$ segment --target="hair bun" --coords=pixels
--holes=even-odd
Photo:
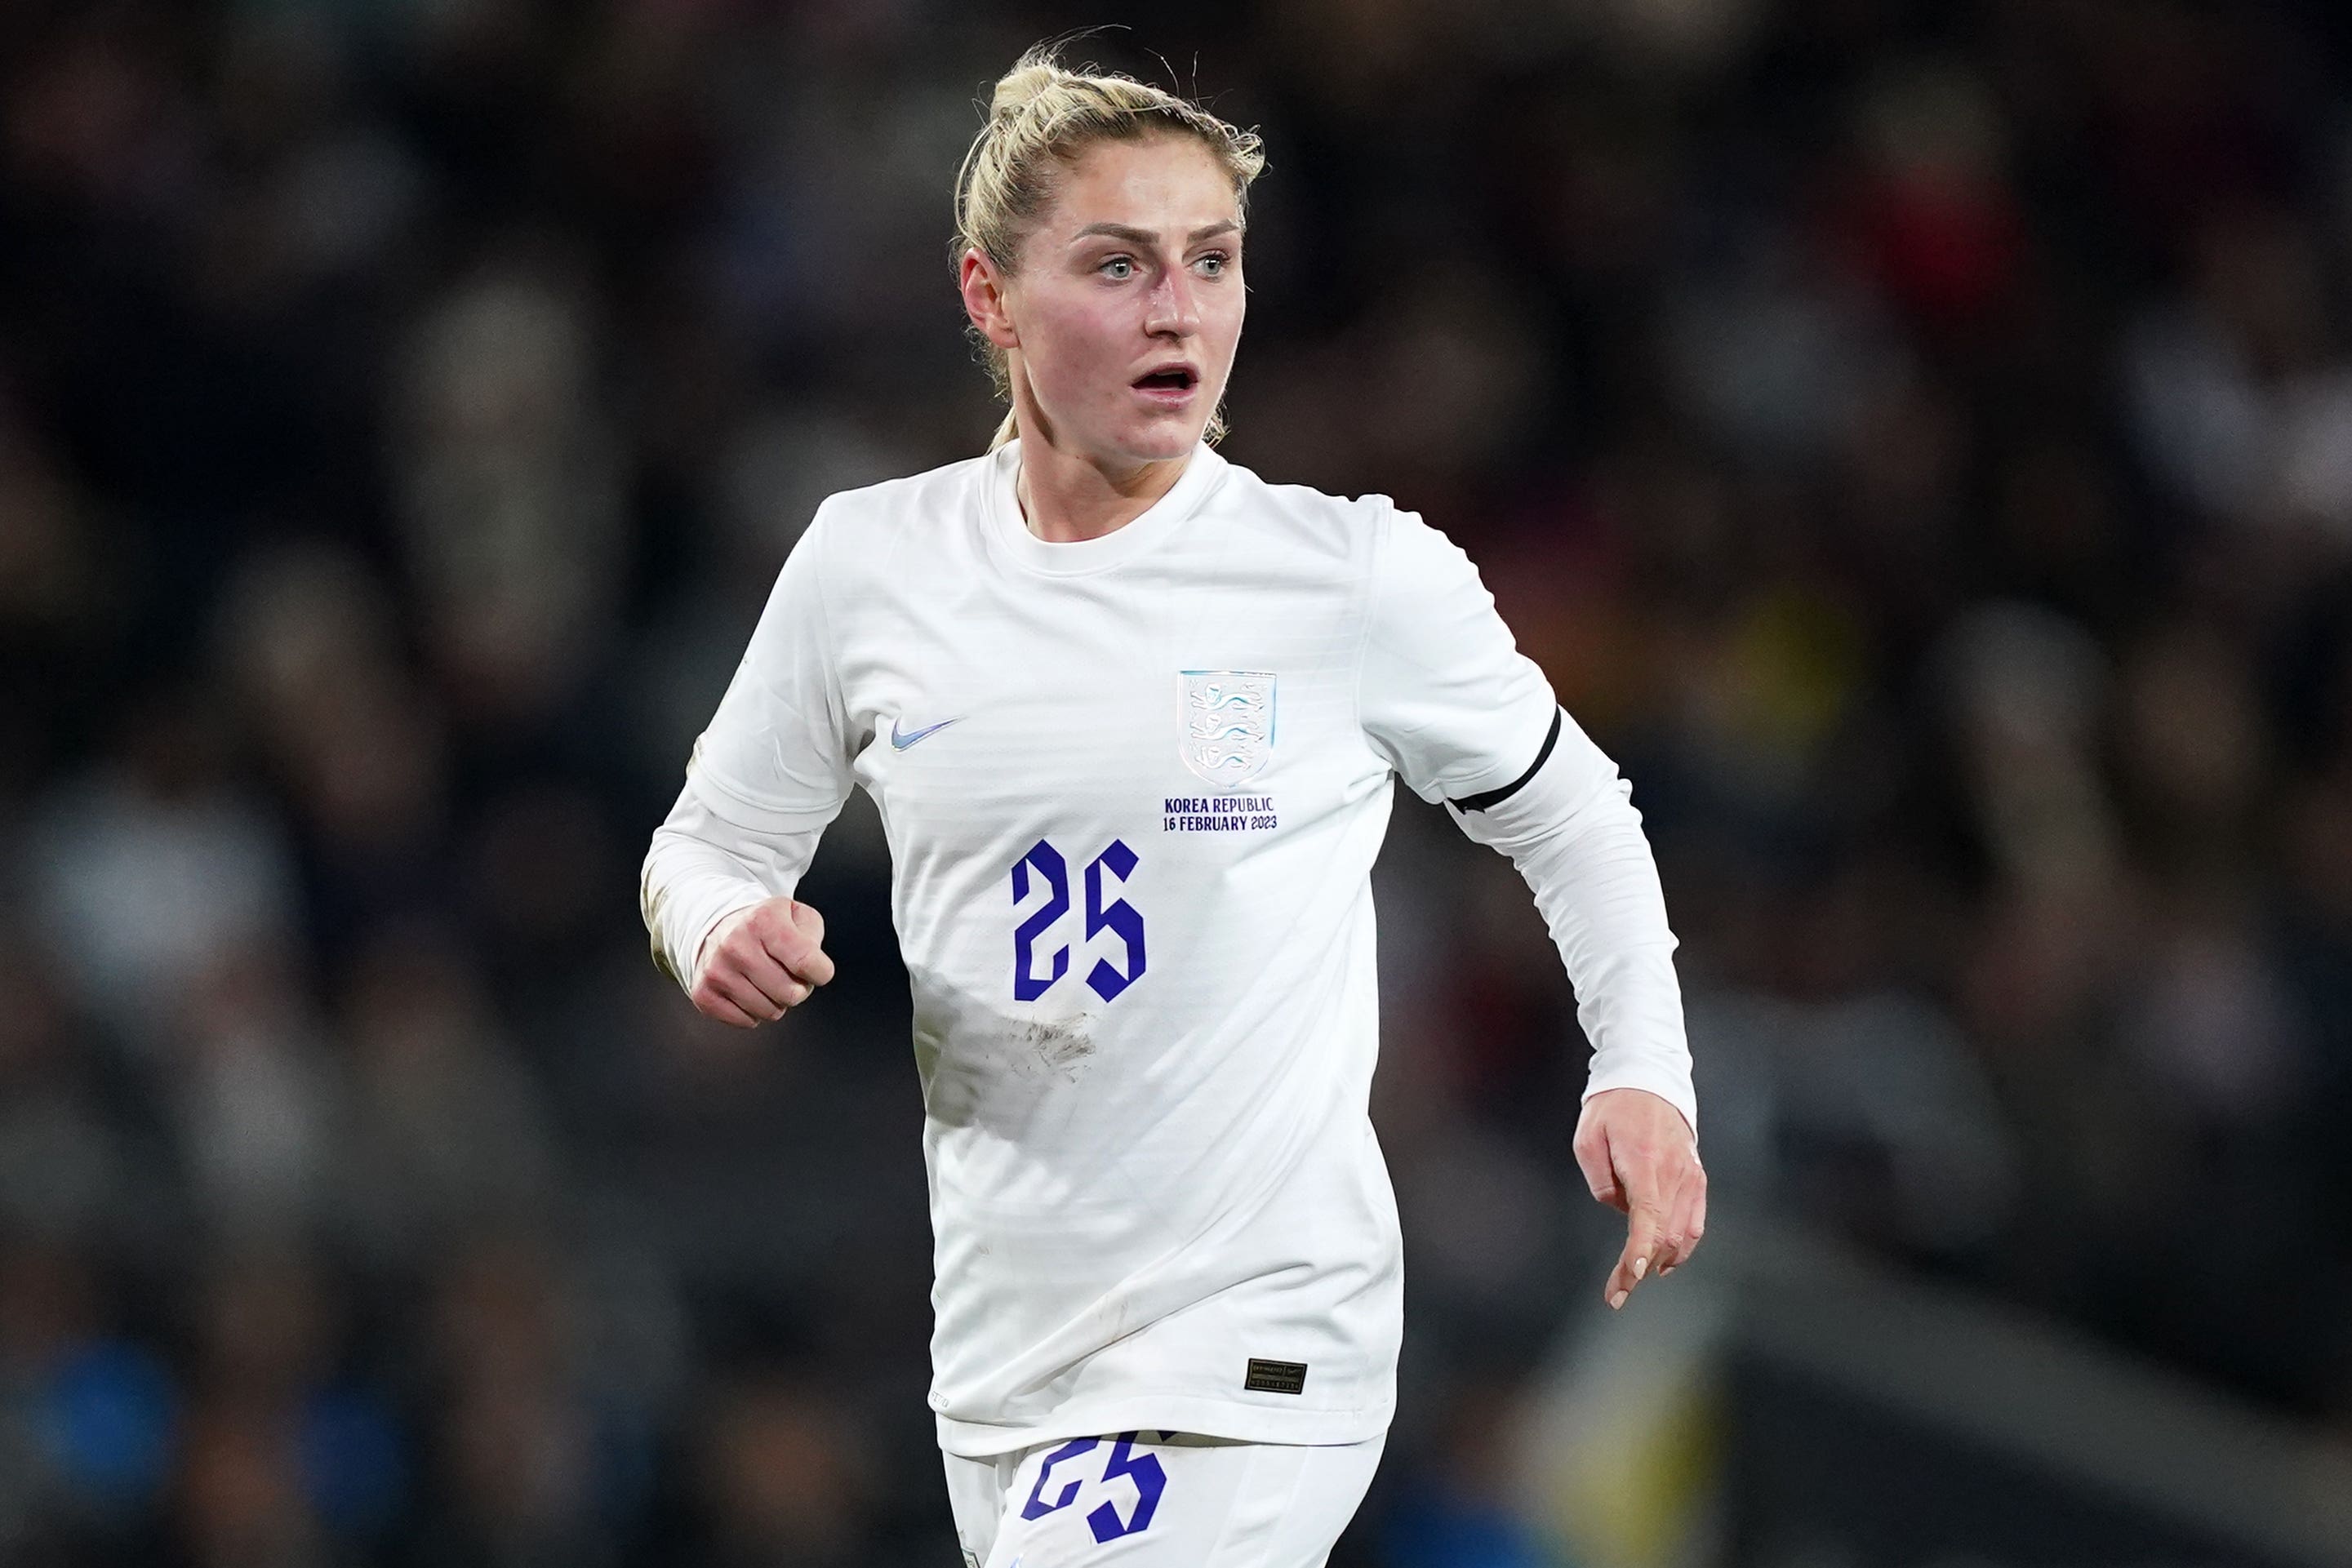
[[[1066,73],[1049,61],[1024,61],[1007,73],[994,87],[990,111],[994,118],[1015,117],[1046,92]]]

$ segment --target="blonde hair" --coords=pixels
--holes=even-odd
[[[1060,44],[1048,42],[1031,47],[995,85],[985,124],[971,144],[959,172],[955,204],[957,266],[966,249],[978,249],[1006,277],[1013,275],[1020,244],[1054,199],[1055,165],[1068,163],[1097,141],[1139,141],[1157,132],[1193,137],[1212,152],[1231,180],[1244,225],[1248,186],[1265,168],[1259,136],[1225,121],[1181,96],[1120,74],[1066,69],[1058,61]],[[1006,353],[972,326],[969,331],[984,352],[993,390],[1010,404],[1013,400]],[[1010,407],[989,446],[992,452],[1018,435],[1016,413]],[[1213,444],[1225,430],[1221,408],[1212,413],[1204,435]]]

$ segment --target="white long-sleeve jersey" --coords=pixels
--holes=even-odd
[[[706,935],[732,910],[790,892],[854,783],[877,800],[893,861],[893,917],[909,974],[935,1252],[934,1406],[944,1448],[977,1458],[1066,1437],[1149,1427],[1275,1443],[1351,1443],[1387,1427],[1402,1323],[1401,1247],[1393,1197],[1366,1112],[1378,1035],[1370,870],[1387,826],[1394,777],[1515,859],[1563,954],[1595,1053],[1586,1092],[1637,1086],[1696,1116],[1669,931],[1652,857],[1617,769],[1560,710],[1541,672],[1519,653],[1465,554],[1385,496],[1349,500],[1264,480],[1200,444],[1174,486],[1143,515],[1102,538],[1050,544],[1027,531],[1014,493],[1019,442],[980,458],[828,498],[793,552],[644,867],[643,901],[657,958],[690,986]]]

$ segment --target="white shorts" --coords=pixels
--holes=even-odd
[[[1310,1446],[1252,1443],[1148,1430],[1051,1443],[986,1459],[943,1455],[951,1506],[968,1568],[1056,1568],[1114,1563],[1142,1568],[1320,1568],[1370,1485],[1386,1436],[1349,1445]]]

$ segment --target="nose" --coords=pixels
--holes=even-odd
[[[1198,332],[1200,326],[1198,303],[1190,276],[1181,267],[1163,270],[1150,294],[1145,327],[1148,333],[1154,336],[1189,337]]]

